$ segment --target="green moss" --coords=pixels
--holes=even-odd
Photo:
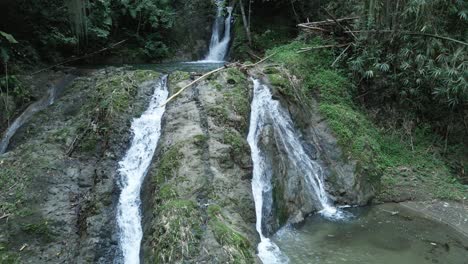
[[[223,134],[223,139],[224,143],[230,146],[232,151],[231,152],[231,156],[234,160],[239,161],[243,156],[248,155],[250,149],[245,139],[236,131],[232,130],[228,130],[226,129]]]
[[[197,135],[193,137],[193,142],[198,148],[202,148],[206,143],[208,141],[208,137],[206,135],[202,134],[198,135]]]
[[[217,241],[222,245],[224,250],[227,252],[230,259],[230,263],[253,263],[253,258],[251,252],[251,244],[247,239],[224,222],[224,217],[222,216],[221,207],[217,205],[210,205],[208,208],[208,214],[210,218],[209,224]]]
[[[17,264],[21,263],[20,258],[20,256],[15,252],[10,251],[5,245],[0,243],[0,263],[5,264]]]
[[[169,184],[165,184],[159,189],[158,196],[161,200],[169,200],[178,197],[176,190],[170,185]]]
[[[289,219],[289,214],[286,205],[287,205],[286,201],[283,196],[285,192],[284,191],[284,186],[279,182],[275,182],[273,185],[273,204],[279,223],[280,227],[287,223],[288,217]]]
[[[228,121],[228,112],[225,106],[218,106],[209,107],[207,110],[207,114],[215,119],[216,124],[221,125],[226,124]]]
[[[242,83],[246,81],[246,77],[245,76],[238,68],[234,67],[230,68],[228,68],[225,72],[227,73],[227,77],[228,83],[233,84],[237,84]]]
[[[177,71],[173,71],[169,76],[169,83],[171,84],[175,84],[182,81],[191,79],[190,78],[190,74],[189,72]]]
[[[180,145],[175,145],[170,148],[163,154],[161,159],[158,164],[157,168],[157,172],[153,179],[156,184],[161,184],[172,178],[177,171],[180,165],[180,159],[182,159],[183,155],[180,151]]]
[[[269,74],[268,77],[271,85],[276,86],[278,86],[282,88],[286,88],[289,87],[289,83],[287,79],[282,76],[282,75],[278,73],[273,73],[275,74]]]
[[[9,194],[4,196],[0,196],[0,214],[7,214],[11,216],[22,214],[26,205],[24,201],[26,194],[26,188],[30,183],[33,176],[37,173],[36,169],[38,164],[42,165],[43,160],[40,158],[33,159],[29,153],[23,153],[25,162],[18,163],[0,158],[0,193]]]
[[[134,74],[133,77],[137,83],[138,84],[140,84],[146,81],[154,80],[160,78],[162,74],[151,70],[136,70],[132,73]]]
[[[39,221],[41,222],[32,223],[23,225],[21,228],[22,231],[28,234],[36,236],[39,238],[48,242],[52,241],[54,236],[55,236],[50,227],[50,223],[47,221]]]
[[[201,232],[202,219],[195,202],[188,200],[183,200],[176,199],[165,202],[157,208],[157,213],[158,219],[154,226],[155,231],[152,237],[153,250],[154,250],[155,263],[176,263],[183,262],[184,259],[190,259],[199,252],[199,247],[202,231]]]
[[[207,209],[208,216],[212,218],[216,218],[219,213],[220,215],[221,211],[221,207],[218,205],[212,204],[214,205],[209,205]]]
[[[117,70],[107,74],[102,73],[97,75],[93,80],[77,80],[72,86],[70,92],[76,89],[87,89],[86,93],[87,97],[80,109],[78,119],[82,122],[76,126],[77,128],[78,150],[88,153],[95,152],[100,147],[104,150],[110,138],[111,134],[123,129],[121,117],[127,112],[134,111],[135,99],[138,93],[138,88],[143,82],[160,78],[161,74],[150,70],[143,70],[127,71]]]

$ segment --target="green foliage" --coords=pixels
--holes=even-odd
[[[347,60],[347,67],[352,70],[352,74],[359,86],[359,92],[362,96],[362,100],[372,107],[399,109],[394,117],[401,116],[417,121],[431,122],[435,127],[447,125],[447,116],[462,115],[463,109],[468,102],[468,70],[466,46],[447,39],[435,38],[436,35],[466,42],[468,31],[468,20],[467,15],[468,5],[467,1],[455,1],[435,0],[431,1],[415,0],[396,1],[382,0],[368,0],[342,4],[332,0],[329,6],[336,13],[350,12],[360,16],[362,20],[354,27],[365,30],[391,30],[391,32],[368,34],[364,33],[358,34],[357,42]],[[413,32],[416,34],[408,34],[404,32]]]
[[[151,239],[154,246],[155,263],[182,263],[184,259],[190,259],[192,255],[197,254],[201,235],[201,231],[200,227],[202,223],[200,214],[195,203],[189,200],[173,199],[162,203],[157,209],[158,223],[154,235]]]
[[[176,145],[167,150],[166,150],[158,164],[157,173],[154,179],[155,182],[160,184],[174,177],[174,175],[177,171],[180,164],[180,160],[183,154],[180,151],[180,146]]]
[[[223,137],[223,142],[231,147],[231,151],[230,153],[233,160],[239,163],[241,162],[241,160],[244,156],[249,154],[249,150],[250,150],[248,145],[244,138],[237,132],[233,130],[226,129],[224,132]]]
[[[289,89],[300,89],[318,99],[320,112],[325,116],[328,124],[335,134],[341,147],[344,151],[345,159],[351,158],[357,161],[357,173],[366,176],[369,181],[375,183],[382,182],[381,191],[382,197],[394,197],[399,189],[406,184],[413,186],[414,190],[424,190],[426,197],[433,197],[462,200],[466,193],[461,185],[455,180],[451,164],[442,154],[444,141],[431,130],[419,127],[410,132],[403,130],[394,130],[391,134],[376,125],[364,110],[357,105],[354,99],[357,95],[355,86],[345,75],[344,73],[330,67],[334,59],[329,52],[318,50],[309,51],[306,55],[296,53],[299,49],[307,46],[322,45],[323,41],[315,39],[310,43],[296,41],[288,45],[277,47],[267,53],[278,52],[273,58],[275,62],[283,64],[286,68],[302,79],[302,87],[289,86]],[[456,149],[456,145],[451,148],[459,155],[464,155],[460,148]],[[408,168],[409,176],[403,176],[401,172],[402,168]],[[406,177],[412,179],[412,183],[405,183]],[[280,74],[276,71],[268,76]]]
[[[0,59],[4,67],[6,68],[7,64],[9,61],[11,54],[11,45],[16,44],[18,44],[18,42],[12,35],[2,31],[0,31]]]
[[[175,19],[174,5],[171,1],[163,0],[142,0],[138,1],[122,0],[102,0],[98,1],[78,0],[56,0],[48,1],[46,5],[42,0],[34,0],[30,1],[10,1],[6,3],[1,3],[3,18],[0,19],[6,30],[13,33],[15,37],[2,31],[0,33],[0,50],[3,60],[5,60],[5,53],[19,61],[26,61],[32,59],[25,53],[26,47],[34,46],[41,54],[46,62],[54,59],[61,60],[61,55],[66,57],[76,54],[95,51],[123,39],[127,39],[126,44],[134,48],[139,49],[147,55],[148,59],[160,59],[169,55],[165,33],[173,26]],[[5,43],[9,45],[16,43],[16,39],[20,40],[20,44],[12,51],[5,48]]]
[[[242,264],[252,263],[253,260],[250,251],[251,246],[250,242],[246,238],[226,224],[223,216],[221,211],[221,207],[217,205],[209,205],[208,209],[207,209],[209,217],[210,217],[209,224],[213,232],[216,239],[223,247],[230,259],[229,263],[233,263]]]

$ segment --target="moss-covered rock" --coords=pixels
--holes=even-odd
[[[148,82],[159,78],[161,74],[151,71],[129,71],[122,69],[106,68],[85,76],[79,77],[70,85],[66,87],[54,104],[33,116],[31,120],[18,130],[10,145],[10,151],[0,157],[0,193],[8,195],[0,195],[0,216],[7,216],[0,220],[0,262],[39,263],[59,262],[74,263],[86,263],[104,259],[112,259],[118,250],[114,235],[115,229],[116,188],[118,161],[124,154],[131,136],[130,127],[131,120],[142,113],[147,105],[154,86]]]
[[[149,178],[156,179],[144,185],[143,198],[144,213],[143,222],[144,229],[143,254],[147,262],[168,263],[254,263],[254,243],[249,242],[257,239],[254,227],[255,217],[250,182],[246,176],[250,174],[246,160],[251,158],[245,136],[249,113],[250,90],[246,76],[237,70],[231,70],[213,76],[184,91],[167,106],[162,134],[153,166],[149,172]],[[172,93],[189,82],[190,74],[179,72],[169,78]],[[223,217],[214,217],[214,205],[223,206]],[[180,201],[184,205],[182,210],[177,208]],[[181,215],[190,219],[180,219]]]

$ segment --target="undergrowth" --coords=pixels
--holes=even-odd
[[[268,54],[277,53],[272,57],[273,61],[280,64],[301,80],[301,86],[287,85],[287,89],[297,89],[310,101],[311,97],[317,98],[320,112],[324,116],[343,150],[346,159],[350,158],[357,161],[357,172],[366,175],[379,189],[378,198],[385,200],[391,200],[400,194],[402,188],[411,194],[410,199],[424,199],[435,198],[461,200],[466,198],[468,189],[456,180],[453,173],[453,161],[443,154],[450,150],[453,156],[462,157],[467,157],[465,148],[455,145],[449,145],[442,149],[440,137],[424,127],[418,127],[410,132],[402,129],[389,129],[379,125],[378,117],[371,117],[367,111],[356,101],[356,86],[346,76],[346,70],[330,67],[334,60],[332,49],[315,49],[302,54],[297,52],[303,48],[328,44],[317,38],[307,42],[300,40],[269,50]],[[466,158],[460,158],[459,166],[466,167]],[[273,73],[273,81],[280,79]]]

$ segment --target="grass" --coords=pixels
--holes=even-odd
[[[296,53],[302,48],[321,45],[325,44],[323,40],[317,38],[308,43],[297,41],[269,50],[267,54],[278,53],[271,58],[292,74],[301,79],[301,85],[297,88],[284,82],[287,78],[284,72],[270,68],[264,71],[268,76],[271,83],[281,89],[297,89],[293,91],[281,92],[285,95],[291,97],[299,92],[301,97],[308,98],[315,97],[318,101],[320,113],[325,117],[329,126],[333,131],[343,151],[344,159],[350,158],[357,161],[357,173],[363,175],[379,189],[378,197],[384,200],[392,198],[401,194],[401,189],[411,186],[412,190],[419,190],[422,196],[415,195],[414,199],[428,199],[435,198],[461,200],[467,196],[467,189],[455,180],[450,168],[450,164],[440,154],[440,149],[434,148],[434,138],[438,137],[428,130],[419,134],[420,128],[410,135],[401,130],[394,130],[390,133],[378,125],[354,100],[355,86],[346,76],[345,71],[331,67],[334,57],[331,50],[319,49],[310,51],[306,53]]]
[[[155,231],[152,238],[155,260],[156,263],[182,263],[184,259],[190,259],[191,256],[198,253],[202,230],[201,232],[202,219],[195,202],[189,200],[177,199],[172,199],[161,204],[157,209],[158,223],[154,225]]]
[[[223,142],[231,147],[231,158],[235,159],[239,159],[244,156],[244,155],[248,155],[250,151],[250,149],[245,139],[237,132],[233,130],[227,129],[226,128],[223,134]],[[235,161],[239,162],[239,160]]]
[[[250,242],[246,238],[226,224],[223,216],[221,207],[217,205],[210,205],[207,210],[209,218],[209,225],[211,228],[218,243],[220,243],[230,259],[229,263],[237,263],[241,264],[246,263],[253,263],[253,258],[250,252],[251,246]]]
[[[173,178],[173,177],[180,165],[180,161],[183,155],[180,151],[180,145],[175,145],[165,151],[157,167],[157,172],[153,179],[157,184],[161,184],[165,182],[169,179]]]
[[[216,90],[221,91],[222,89],[223,99],[219,105],[211,106],[207,110],[208,115],[214,118],[217,125],[222,126],[230,126],[242,131],[247,131],[248,127],[248,118],[250,114],[250,108],[249,83],[245,75],[237,68],[230,68],[219,74],[226,74],[226,80],[227,84],[223,87],[216,81],[214,76],[210,83]],[[229,115],[233,112],[239,116],[240,120],[230,120]]]

